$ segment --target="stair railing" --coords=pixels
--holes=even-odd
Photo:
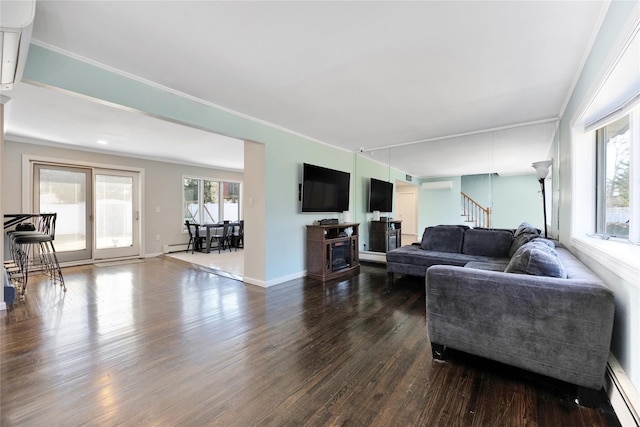
[[[462,191],[461,193],[462,216],[466,217],[469,222],[473,222],[476,227],[480,227],[491,228],[491,209],[482,206]]]

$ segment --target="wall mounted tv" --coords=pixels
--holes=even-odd
[[[347,211],[349,207],[350,174],[349,173],[304,163],[303,166],[303,173],[302,194],[301,196],[302,204],[301,208],[302,212],[340,212]]]
[[[369,194],[369,212],[379,211],[382,212],[392,212],[393,194],[393,184],[389,182],[383,181],[373,178],[370,179]]]

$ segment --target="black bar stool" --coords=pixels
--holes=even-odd
[[[37,229],[32,231],[14,231],[10,233],[11,247],[14,263],[21,269],[22,275],[21,281],[22,285],[20,299],[25,300],[29,270],[35,267],[37,258],[44,274],[48,276],[54,283],[58,282],[65,292],[66,287],[62,273],[60,268],[53,241],[55,237],[55,225],[57,214],[52,212],[51,214],[40,214]]]

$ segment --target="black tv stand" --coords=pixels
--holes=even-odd
[[[401,220],[395,220],[387,219],[382,221],[382,217],[380,221],[371,221],[370,233],[369,236],[370,250],[376,252],[388,252],[388,251],[402,246],[401,239]]]

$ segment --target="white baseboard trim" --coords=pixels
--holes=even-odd
[[[184,243],[181,243],[177,244],[167,244],[163,245],[163,253],[179,252],[186,251],[188,244]]]
[[[640,395],[628,377],[615,357],[610,352],[605,380],[605,387],[611,404],[621,425],[627,427],[635,426],[640,427]]]
[[[267,288],[292,280],[302,278],[306,276],[306,270],[299,272],[285,276],[278,277],[278,278],[266,281],[253,278],[245,276],[243,278],[243,282],[253,285],[262,287]]]
[[[292,280],[301,278],[306,276],[306,270],[305,270],[285,276],[270,280],[266,282],[266,287],[270,287],[273,286]]]
[[[244,283],[265,288],[267,287],[265,281],[245,276],[243,276],[243,281]]]
[[[165,253],[147,253],[149,254],[145,254],[141,257],[146,258],[152,258],[161,256]]]

